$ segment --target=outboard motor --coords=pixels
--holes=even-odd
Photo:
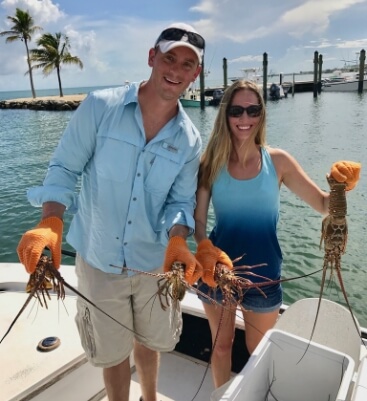
[[[274,83],[272,83],[269,90],[269,95],[272,100],[279,100],[280,98],[280,89],[278,85]]]
[[[218,106],[223,96],[224,92],[222,89],[215,89],[213,92],[213,97],[210,101],[209,104],[214,106]]]

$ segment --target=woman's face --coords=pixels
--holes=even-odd
[[[236,142],[242,143],[242,142],[247,140],[257,131],[259,122],[260,122],[262,110],[262,106],[259,102],[256,93],[251,90],[244,89],[242,90],[238,90],[235,94],[230,105],[227,110],[227,115],[229,127],[232,135],[232,139]]]

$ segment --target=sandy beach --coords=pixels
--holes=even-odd
[[[14,101],[21,102],[44,101],[48,100],[64,102],[69,101],[80,101],[84,100],[87,95],[85,94],[74,94],[72,95],[64,95],[63,97],[57,96],[35,97],[37,98],[28,97],[30,98],[24,98],[10,99],[6,101],[8,102],[16,102]]]

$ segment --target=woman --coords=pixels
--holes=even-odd
[[[280,196],[280,188],[283,184],[309,205],[321,214],[328,214],[329,194],[321,190],[308,176],[296,160],[288,152],[267,146],[265,130],[266,122],[266,113],[264,101],[257,85],[247,81],[238,81],[225,91],[213,129],[201,161],[195,218],[196,227],[195,238],[198,244],[196,257],[203,267],[204,271],[199,287],[201,291],[211,296],[215,295],[217,301],[221,302],[223,298],[220,289],[212,290],[216,285],[214,278],[214,267],[217,262],[223,263],[232,268],[232,260],[235,266],[265,264],[251,270],[251,276],[243,276],[254,282],[265,282],[264,277],[275,281],[281,278],[282,255],[276,231],[279,214]],[[262,292],[255,288],[246,291],[241,303],[243,316],[246,326],[246,346],[251,355],[266,331],[274,326],[282,303],[282,287],[279,283],[261,287]],[[235,328],[235,315],[236,305],[227,305],[223,308],[207,301],[205,297],[201,296],[212,334],[212,340],[215,345],[211,359],[213,379],[216,389],[230,379],[231,367],[231,354]],[[207,239],[208,210],[211,199],[215,216],[215,226]],[[357,179],[352,175],[348,176],[348,180]],[[217,337],[218,328],[221,321],[221,326]]]

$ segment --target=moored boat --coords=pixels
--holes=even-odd
[[[288,83],[282,84],[278,84],[274,82],[267,84],[267,99],[272,100],[277,100],[282,99],[286,97],[291,87]],[[242,70],[244,77],[238,77],[230,78],[231,81],[234,82],[242,79],[251,81],[255,83],[263,90],[263,79],[262,70],[259,68],[247,68]]]
[[[336,82],[324,82],[322,86],[322,91],[327,92],[357,92],[359,87],[359,80],[355,79],[353,80],[347,80]],[[367,90],[367,79],[363,79],[363,90]]]
[[[201,103],[200,99],[192,99],[180,98],[180,101],[183,107],[201,107]],[[209,100],[205,99],[204,102],[204,106],[208,106],[210,105]]]
[[[267,99],[272,100],[279,100],[285,98],[290,90],[292,86],[288,83],[282,84],[282,85],[272,82],[274,83],[271,83],[267,84]],[[262,92],[263,84],[258,82],[254,80],[253,82],[255,82],[259,87]],[[234,82],[238,80],[244,78],[231,78],[232,82]]]
[[[192,90],[188,89],[184,94],[183,93],[179,99],[183,107],[200,107],[201,103],[200,90]],[[204,101],[204,106],[209,106],[209,99],[205,98]]]
[[[345,73],[338,72],[338,73],[322,80],[322,85],[321,89],[326,92],[357,92],[359,87],[359,74],[355,74]],[[365,74],[363,82],[363,90],[367,90],[367,75]]]

